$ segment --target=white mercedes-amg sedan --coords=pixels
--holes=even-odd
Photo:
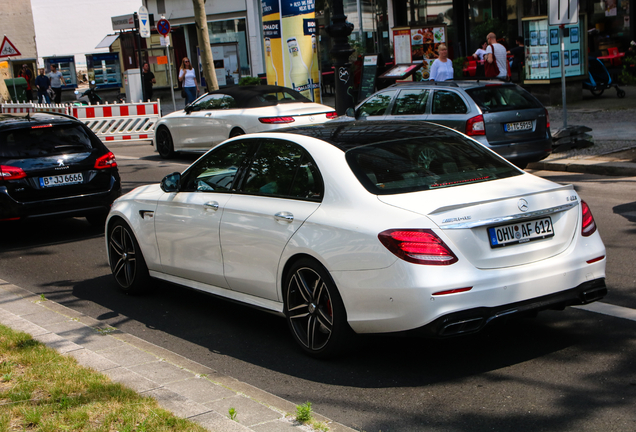
[[[338,117],[332,107],[312,102],[297,91],[285,87],[265,85],[253,85],[251,86],[234,86],[221,89],[203,95],[180,111],[173,112],[163,117],[155,126],[154,147],[161,157],[169,158],[176,152],[204,152],[216,145],[229,138],[247,133],[264,132],[291,126],[319,124]]]
[[[131,294],[150,288],[149,278],[166,280],[285,316],[295,341],[307,354],[324,358],[340,352],[357,333],[409,332],[435,337],[448,337],[476,332],[498,319],[597,301],[605,296],[605,249],[590,209],[571,185],[560,185],[524,172],[474,140],[451,129],[423,122],[411,123],[329,122],[321,125],[234,137],[213,148],[183,172],[169,174],[158,184],[139,187],[115,201],[106,224],[106,246],[112,273],[120,289]]]

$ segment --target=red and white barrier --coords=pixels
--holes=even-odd
[[[160,117],[160,102],[156,102],[102,105],[71,106],[71,115],[82,121],[103,141],[152,140],[154,136],[154,128]]]
[[[160,103],[158,99],[156,102],[146,102],[117,104],[91,105],[76,106],[72,105],[52,105],[28,103],[12,103],[2,104],[1,113],[53,112],[71,115],[82,121],[104,142],[134,140],[152,140],[154,136],[154,128],[160,117]]]

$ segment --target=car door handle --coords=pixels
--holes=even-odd
[[[219,206],[218,202],[214,201],[209,201],[211,202],[208,202],[203,205],[205,209],[206,210],[210,210],[217,211],[219,207]]]
[[[289,222],[289,223],[293,222],[294,218],[293,214],[289,212],[279,212],[275,214],[275,219],[278,221],[282,221]]]

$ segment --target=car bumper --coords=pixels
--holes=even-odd
[[[84,216],[93,214],[108,213],[111,205],[115,199],[122,195],[120,180],[112,177],[109,190],[96,193],[27,202],[19,202],[13,199],[7,192],[6,187],[0,187],[0,221],[5,220],[22,220],[39,218],[70,217]]]
[[[573,245],[566,251],[556,256],[530,264],[496,269],[476,269],[464,259],[450,266],[421,266],[399,260],[389,267],[382,269],[358,271],[337,271],[331,273],[345,303],[348,321],[353,330],[358,333],[380,333],[401,332],[428,327],[427,332],[440,336],[449,335],[454,331],[449,326],[457,321],[449,322],[456,317],[482,318],[471,331],[478,331],[493,317],[527,303],[531,305],[530,309],[538,310],[544,306],[577,304],[575,298],[592,301],[603,296],[583,294],[588,291],[587,282],[605,279],[606,258],[590,263],[586,262],[606,255],[600,236],[595,234],[582,245]],[[468,291],[442,295],[438,292],[470,287]],[[470,315],[475,311],[483,311],[482,315]],[[544,303],[553,296],[557,300]]]
[[[549,137],[541,140],[536,140],[525,142],[514,142],[498,144],[491,144],[485,138],[479,141],[490,149],[511,162],[516,163],[522,162],[523,163],[537,162],[549,156],[552,151],[552,139]]]

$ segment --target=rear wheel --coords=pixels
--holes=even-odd
[[[231,138],[245,134],[245,133],[242,129],[238,128],[233,128],[229,136],[229,138]]]
[[[590,90],[593,96],[594,95],[595,97],[599,97],[603,94],[604,90],[604,89],[600,88],[602,89],[592,89]]]
[[[157,150],[159,154],[162,158],[171,158],[174,154],[174,147],[173,142],[170,131],[166,127],[162,126],[157,131],[156,144],[157,142]]]
[[[618,98],[624,98],[626,95],[625,91],[621,89],[618,89],[617,87],[617,94]]]
[[[309,259],[302,259],[295,263],[290,269],[285,279],[285,290],[284,295],[285,313],[291,333],[298,344],[307,354],[319,358],[329,358],[341,353],[352,333],[347,321],[344,305],[335,285],[327,271],[318,263]]]
[[[108,234],[108,256],[112,274],[119,286],[120,290],[128,294],[137,294],[146,290],[148,286],[150,278],[149,273],[138,243],[130,227],[124,222],[120,220],[110,226]]]

